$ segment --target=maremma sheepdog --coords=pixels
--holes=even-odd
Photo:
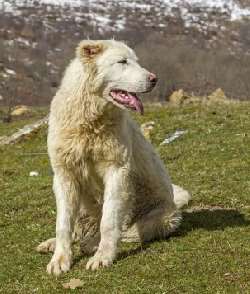
[[[37,247],[38,251],[43,252],[54,251],[53,257],[47,267],[48,273],[58,275],[69,270],[72,263],[72,242],[77,239],[80,231],[82,252],[93,255],[87,263],[86,268],[93,270],[111,265],[116,257],[118,245],[120,240],[131,242],[146,242],[154,239],[165,238],[179,226],[181,219],[180,208],[187,203],[190,198],[189,193],[180,187],[173,185],[162,162],[150,143],[145,139],[136,123],[131,119],[128,110],[132,110],[143,114],[143,105],[138,95],[152,90],[156,84],[157,80],[156,76],[140,66],[134,51],[123,43],[113,40],[103,40],[99,41],[85,40],[80,42],[76,50],[76,55],[69,65],[62,80],[61,85],[51,104],[49,120],[48,143],[48,150],[54,174],[53,187],[56,198],[57,211],[56,228],[56,237],[43,242]]]

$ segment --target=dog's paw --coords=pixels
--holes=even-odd
[[[72,261],[71,254],[59,253],[61,254],[54,254],[50,262],[47,266],[47,271],[48,273],[53,275],[58,276],[63,273],[69,271],[71,264]]]
[[[89,259],[88,263],[87,261],[86,269],[89,270],[93,270],[93,271],[98,269],[102,267],[108,267],[112,265],[113,263],[113,257],[112,259],[111,255],[104,254],[97,251],[95,255]]]
[[[36,251],[40,253],[43,253],[54,252],[56,244],[56,239],[54,238],[50,238],[52,239],[49,239],[41,243],[36,247]]]

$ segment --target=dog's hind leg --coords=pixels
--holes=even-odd
[[[189,200],[191,199],[191,195],[185,190],[177,185],[173,185],[173,190],[174,198],[173,200],[174,204],[171,209],[168,208],[169,204],[165,203],[157,206],[148,213],[142,216],[127,230],[123,232],[122,237],[122,241],[127,242],[145,242],[156,239],[163,239],[169,236],[173,232],[177,229],[181,222],[182,218],[179,209],[188,204]]]
[[[87,255],[88,256],[94,254],[98,247],[98,245],[100,241],[100,234],[101,233],[97,232],[94,235],[88,236],[81,235],[77,236],[77,240],[73,238],[73,242],[76,241],[80,240],[80,248],[83,255]],[[45,241],[41,242],[36,248],[36,251],[44,254],[52,252],[52,254],[55,250],[56,244],[56,238],[50,238]]]
[[[53,252],[55,251],[56,243],[56,239],[55,237],[53,238],[47,239],[47,240],[42,242],[36,247],[36,251],[40,253],[45,253],[43,254]],[[77,240],[74,234],[73,235],[72,240],[73,242],[77,241]]]
[[[167,212],[165,208],[160,207],[154,209],[147,214],[143,216],[126,231],[122,235],[122,242],[140,242],[142,243],[157,239],[163,239],[169,236],[173,232],[175,231],[180,224],[182,219],[181,214],[178,210],[171,212],[172,213]]]
[[[98,246],[100,239],[99,226],[101,214],[101,208],[97,205],[96,201],[94,201],[84,193],[84,202],[82,199],[80,203],[80,208],[77,215],[74,227],[74,231],[72,235],[72,243],[80,241],[81,252],[85,255],[92,255],[96,250]],[[36,251],[40,253],[45,253],[54,252],[56,244],[56,238],[51,238],[42,242],[36,247]],[[85,214],[87,210],[88,214]]]
[[[179,225],[181,221],[181,213],[177,211],[169,215],[161,208],[157,208],[142,218],[133,225],[127,230],[122,232],[122,241],[125,242],[141,242],[141,243],[156,239],[164,239],[176,229]],[[80,244],[81,252],[85,255],[92,255],[97,250],[100,239],[100,232],[94,232],[96,233],[85,236],[84,237],[84,233],[79,236],[80,240]],[[35,250],[41,253],[45,253],[54,252],[56,242],[56,238],[52,238],[40,243]]]
[[[56,238],[49,238],[51,239],[47,239],[47,240],[42,242],[36,247],[36,251],[42,253],[54,252],[56,244]]]
[[[80,241],[80,245],[81,251],[84,255],[92,255],[97,249],[98,245],[100,241],[99,222],[95,219],[83,214],[81,214],[81,216],[77,219],[74,232],[72,236],[72,242],[74,243],[78,241]],[[54,252],[56,244],[56,238],[50,238],[45,241],[41,242],[36,248],[36,251],[40,253],[45,253]]]

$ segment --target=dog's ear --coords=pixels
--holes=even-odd
[[[85,40],[80,42],[76,50],[76,55],[81,59],[86,62],[89,62],[93,60],[100,54],[104,51],[104,44],[99,41],[98,41]]]

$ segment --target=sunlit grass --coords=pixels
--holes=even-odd
[[[57,279],[46,274],[46,265],[49,261],[51,255],[39,255],[34,249],[40,242],[55,235],[55,203],[51,188],[52,174],[46,154],[34,155],[34,153],[46,153],[46,128],[42,129],[38,134],[16,145],[1,148],[0,165],[0,228],[1,232],[0,245],[0,293],[58,293],[70,291],[63,289],[62,284],[72,278],[80,278],[84,283],[84,287],[73,292],[83,293],[249,293],[250,281],[249,259],[250,253],[250,132],[250,103],[233,105],[191,106],[180,108],[147,108],[145,117],[136,117],[139,123],[154,120],[156,124],[152,134],[152,141],[167,166],[174,182],[183,186],[192,192],[193,198],[190,208],[184,214],[183,224],[169,240],[155,242],[141,246],[137,244],[122,245],[118,260],[113,267],[95,272],[85,271],[86,257],[81,257],[76,246],[75,261],[71,271]],[[172,133],[178,128],[189,132],[169,145],[158,146],[167,135]],[[0,133],[5,134],[23,125],[25,121],[19,121],[5,133],[5,124],[0,124]],[[29,177],[29,171],[39,171],[39,177]]]

